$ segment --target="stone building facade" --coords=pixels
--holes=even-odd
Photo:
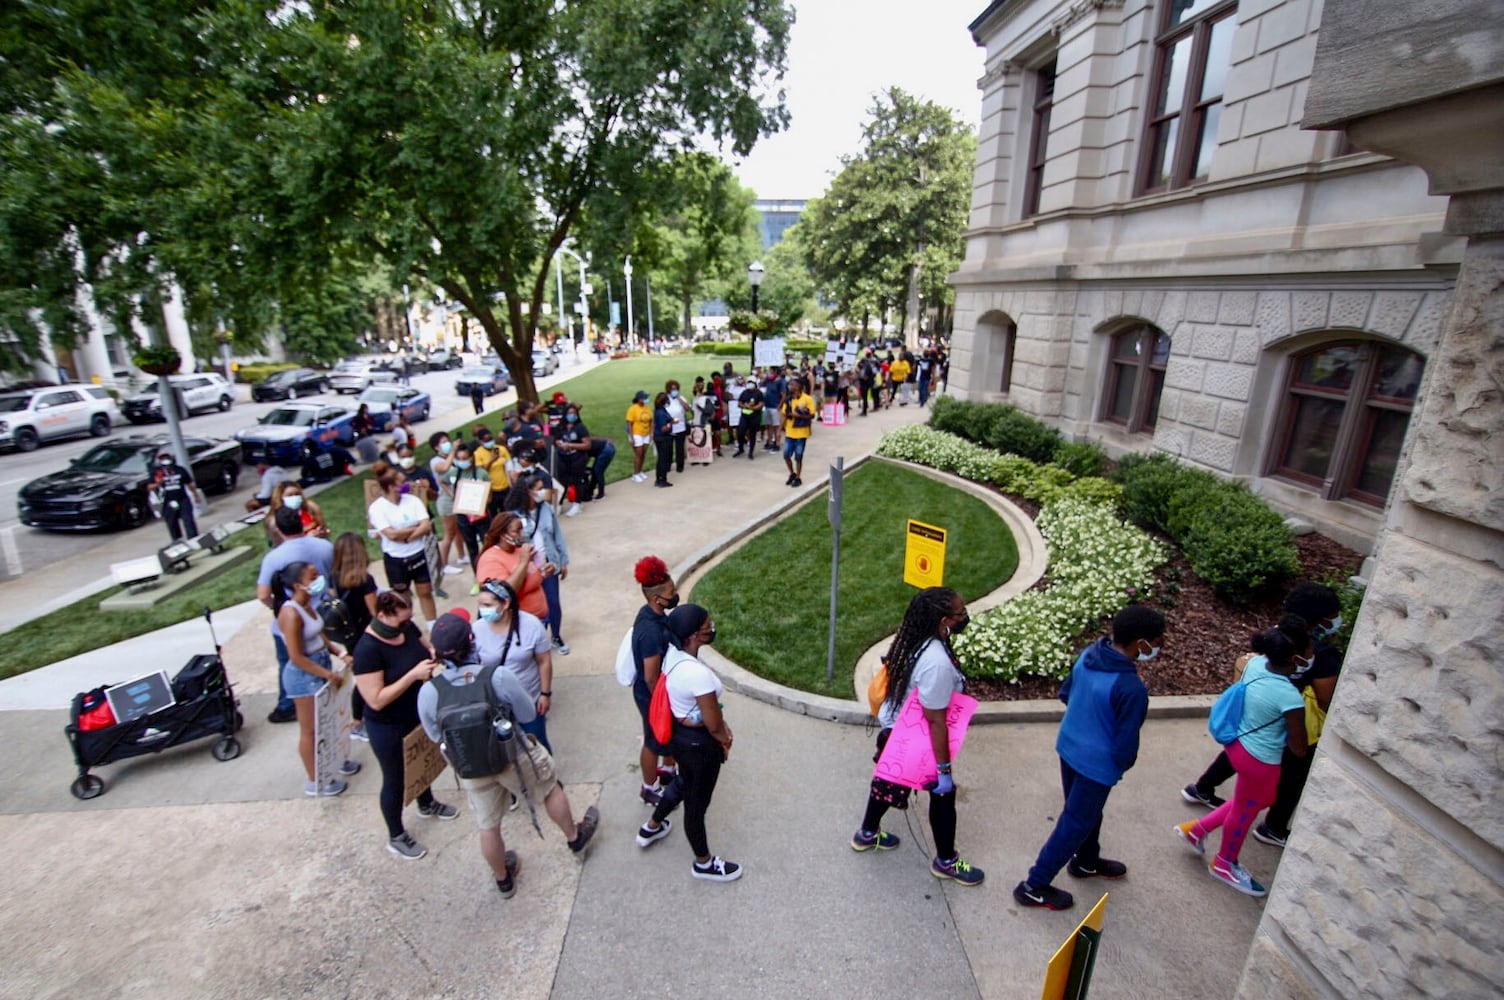
[[[1008,401],[1059,426],[1073,438],[1101,441],[1112,454],[1156,449],[1250,485],[1272,503],[1365,552],[1379,533],[1426,368],[1451,305],[1462,242],[1441,231],[1446,200],[1430,192],[1422,169],[1355,147],[1342,132],[1303,131],[1300,124],[1322,22],[1322,0],[998,0],[970,26],[986,53],[982,122],[966,259],[952,278],[957,293],[951,384],[966,399]]]

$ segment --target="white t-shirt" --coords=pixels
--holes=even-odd
[[[423,502],[414,495],[402,495],[396,505],[385,497],[379,497],[368,507],[368,518],[372,528],[378,531],[388,528],[409,528],[429,519],[427,509]],[[384,535],[380,535],[380,542],[383,553],[398,558],[405,558],[423,552],[426,546],[422,537],[404,542],[394,541]]]
[[[518,678],[523,687],[535,701],[541,694],[541,679],[536,656],[551,651],[551,643],[546,628],[536,616],[522,611],[517,611],[517,634],[513,642],[503,650],[507,637],[507,631],[500,631],[479,618],[471,623],[476,652],[483,667],[498,664]]]
[[[879,723],[882,728],[891,727],[908,699],[910,690],[918,689],[918,698],[922,707],[934,710],[943,710],[949,706],[952,694],[963,690],[964,678],[955,667],[941,642],[932,638],[922,647],[911,675],[909,686],[895,708],[885,700],[879,714]]]
[[[269,500],[278,484],[287,480],[287,474],[283,468],[276,466],[270,466],[261,474],[258,491],[255,495],[256,499]]]
[[[686,409],[682,398],[675,398],[671,397],[666,404],[665,409],[672,420],[671,434],[677,434],[687,431]]]
[[[664,657],[663,667],[672,713],[676,719],[686,719],[697,709],[697,698],[701,695],[714,693],[718,698],[723,690],[722,682],[704,663],[675,647],[670,647]],[[695,721],[700,721],[696,712]]]

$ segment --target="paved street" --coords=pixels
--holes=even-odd
[[[501,900],[484,867],[467,807],[457,823],[431,823],[408,810],[409,829],[430,851],[413,864],[386,853],[376,800],[380,777],[365,745],[355,751],[366,767],[339,799],[306,800],[291,727],[265,724],[276,684],[265,610],[251,603],[219,615],[226,662],[247,718],[241,758],[217,763],[206,742],[101,769],[110,786],[101,798],[79,803],[66,790],[74,772],[62,729],[72,692],[148,665],[173,667],[209,644],[201,623],[189,623],[0,683],[0,830],[12,859],[0,890],[0,997],[149,994],[157,996],[760,997],[1026,998],[1038,995],[1045,963],[1083,914],[1021,911],[1010,895],[1049,829],[1059,802],[1053,723],[974,726],[958,764],[961,851],[989,874],[979,889],[938,882],[929,875],[924,806],[887,824],[906,841],[897,851],[857,855],[847,846],[871,778],[871,730],[812,719],[728,691],[724,708],[739,737],[708,815],[712,849],[746,865],[746,878],[726,886],[689,878],[690,853],[680,832],[644,852],[632,839],[647,810],[636,798],[637,719],[628,694],[610,677],[615,648],[641,601],[630,566],[648,551],[675,565],[790,498],[780,463],[757,461],[687,469],[670,495],[625,481],[565,525],[575,561],[564,587],[565,631],[574,653],[556,659],[551,733],[576,814],[598,802],[603,826],[582,864],[545,820],[541,841],[520,811],[504,819],[503,834],[524,859],[515,899]],[[1061,878],[1085,905],[1111,889],[1093,998],[1230,998],[1262,905],[1213,883],[1168,830],[1192,813],[1175,793],[1215,751],[1200,719],[1150,719],[1139,761],[1108,805],[1103,850],[1129,863],[1131,875],[1109,886]],[[841,428],[817,429],[806,462],[806,494],[820,496],[823,469],[840,453],[850,464],[873,447],[880,433],[922,415],[897,408]],[[1250,842],[1243,859],[1262,878],[1274,875],[1278,852]],[[891,544],[867,524],[847,531],[846,544]],[[441,798],[465,805],[447,773],[436,786]]]

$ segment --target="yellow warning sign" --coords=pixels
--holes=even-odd
[[[1086,1000],[1102,933],[1105,904],[1109,895],[1104,894],[1048,963],[1041,1000]]]
[[[904,578],[904,583],[920,588],[943,586],[943,580],[947,529],[912,520],[907,521]]]

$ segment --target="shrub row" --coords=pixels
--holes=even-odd
[[[939,396],[934,401],[929,423],[935,429],[948,432],[1001,453],[1021,456],[1038,463],[1052,463],[1079,477],[1100,476],[1106,465],[1106,452],[1094,442],[1067,442],[1059,432],[1042,421],[1010,405],[1002,404],[964,402],[949,396]]]
[[[1044,505],[1066,497],[1073,497],[1114,506],[1118,501],[1122,487],[1098,476],[1078,476],[1060,465],[1038,463],[1017,454],[1002,454],[953,434],[920,423],[902,427],[883,436],[876,452],[880,455],[910,461],[951,472],[973,481],[990,483],[1004,490]]]
[[[242,365],[235,372],[236,383],[247,384],[256,384],[276,372],[295,368],[300,366],[290,363],[259,363]]]
[[[1123,487],[1121,503],[1128,518],[1166,533],[1182,549],[1192,569],[1223,598],[1243,604],[1299,571],[1298,551],[1282,517],[1242,485],[1225,481],[1208,472],[1187,468],[1163,453],[1124,456],[1110,476]]]

